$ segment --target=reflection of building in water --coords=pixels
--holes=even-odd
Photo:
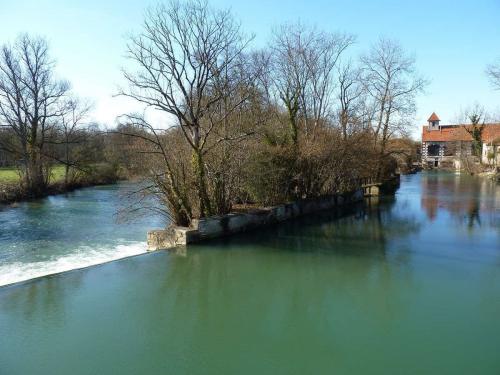
[[[481,225],[481,215],[493,222],[500,220],[500,186],[497,184],[485,178],[480,178],[461,175],[454,175],[447,173],[423,173],[421,180],[421,187],[422,191],[421,200],[421,206],[424,210],[428,218],[432,221],[436,218],[438,210],[445,210],[453,216],[467,222],[469,226]]]
[[[471,130],[471,125],[462,125],[458,124],[448,125],[441,125],[439,118],[434,112],[428,120],[428,125],[424,125],[422,131],[422,163],[424,167],[432,168],[445,167],[449,168],[453,167],[459,169],[461,165],[461,157],[472,155],[472,136],[467,130]],[[482,133],[482,162],[486,164],[496,165],[500,164],[500,123],[493,123],[489,124],[485,124]]]
[[[436,218],[437,213],[438,203],[439,203],[437,197],[432,196],[428,196],[422,195],[422,206],[425,210],[428,218],[432,221]]]

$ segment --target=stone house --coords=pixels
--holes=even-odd
[[[441,125],[440,120],[436,113],[432,113],[428,120],[428,124],[422,127],[422,166],[425,168],[461,168],[461,158],[472,155],[472,137],[467,130],[471,125],[454,124],[446,125]],[[500,123],[489,123],[484,125],[482,133],[482,154],[481,156],[483,164],[494,165],[500,165]]]

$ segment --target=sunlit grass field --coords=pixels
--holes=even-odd
[[[18,172],[15,168],[0,168],[0,183],[17,183],[20,179]],[[53,167],[51,171],[51,182],[55,182],[64,179],[64,165],[59,165]]]

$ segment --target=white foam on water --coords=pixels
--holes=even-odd
[[[26,281],[31,279],[49,275],[87,267],[101,264],[120,259],[145,253],[147,252],[147,244],[144,242],[136,242],[132,243],[116,245],[97,249],[86,246],[79,247],[74,253],[62,256],[58,258],[49,260],[29,263],[17,262],[5,264],[0,264],[0,286]]]

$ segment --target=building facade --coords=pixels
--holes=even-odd
[[[441,125],[440,120],[436,113],[432,113],[428,120],[428,124],[422,127],[422,166],[425,168],[461,168],[461,160],[465,157],[472,155],[472,136],[467,130],[471,130],[471,125],[452,124],[450,125]],[[483,164],[494,165],[500,165],[500,123],[490,123],[484,125],[482,133],[482,153],[481,158]]]

